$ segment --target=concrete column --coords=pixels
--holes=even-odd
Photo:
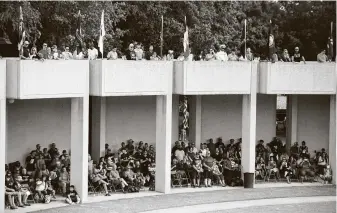
[[[191,96],[190,101],[191,99],[190,116],[190,133],[189,138],[190,136],[190,141],[194,142],[196,146],[199,150],[200,147],[201,141],[201,131],[202,133],[201,126],[201,115],[202,111],[201,110],[201,105],[202,97],[201,95],[197,95],[195,96]]]
[[[298,115],[298,96],[296,95],[289,95],[287,98],[287,104],[286,123],[286,145],[288,152],[290,152],[290,148],[294,142],[298,142],[297,132],[298,133],[297,127],[298,121],[297,123]]]
[[[333,171],[333,181],[332,179],[333,184],[336,184],[336,170],[337,172],[336,165],[336,151],[337,153],[336,146],[336,142],[337,144],[336,137],[336,133],[337,129],[336,124],[337,117],[336,113],[337,109],[336,99],[336,95],[331,95],[330,98],[330,116],[329,135],[329,159],[330,165]]]
[[[0,183],[2,187],[1,186],[0,195],[0,212],[4,212],[5,206],[5,193],[4,189],[5,181],[5,172],[6,152],[6,99],[4,98],[5,99],[0,99],[0,171],[2,171],[0,177]]]
[[[252,64],[251,77],[251,89],[250,94],[244,95],[243,94],[242,111],[242,168],[244,175],[244,188],[253,188],[255,183],[254,179],[255,169],[255,156],[256,134],[256,115],[257,93],[257,64],[253,62]]]
[[[171,141],[172,133],[172,95],[167,95],[165,96],[157,96],[156,103],[156,160],[155,189],[157,192],[168,193],[170,192],[170,184],[171,178],[170,174],[171,160],[171,147],[172,139]]]
[[[100,157],[105,155],[105,151],[106,135],[106,97],[92,97],[92,115],[91,113],[92,119],[92,136],[91,134],[92,140],[91,149],[92,159],[98,162],[98,161]]]
[[[177,142],[179,138],[179,95],[172,95],[172,141],[171,146],[172,148],[176,140]]]

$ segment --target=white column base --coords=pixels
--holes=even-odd
[[[92,97],[92,124],[91,147],[91,154],[92,159],[98,162],[100,157],[104,156],[105,155],[106,133],[106,98],[104,97]]]
[[[89,111],[89,97],[82,98],[72,98],[71,103],[71,184],[74,185],[81,199],[81,203],[87,201],[88,195],[88,131],[89,123],[88,125]]]
[[[336,125],[337,115],[336,110],[337,112],[336,95],[331,95],[330,98],[330,116],[329,135],[329,162],[332,169],[333,176],[331,177],[333,178],[332,181],[333,184],[336,184],[336,171],[337,173],[336,163],[337,159],[336,158],[336,151],[337,153],[336,145],[337,141],[336,140],[336,133],[337,129]]]
[[[171,141],[172,131],[172,98],[171,94],[166,96],[157,96],[156,105],[156,157],[155,190],[158,192],[165,193],[169,193],[171,188],[171,177],[170,173],[171,167],[171,147],[172,139]]]
[[[171,147],[173,147],[175,143],[175,142],[179,140],[179,95],[172,95],[172,139]]]
[[[0,99],[0,171],[2,171],[0,177],[0,183],[2,187],[1,186],[0,195],[0,212],[4,212],[5,206],[5,192],[4,188],[5,182],[5,172],[6,152],[6,99]]]

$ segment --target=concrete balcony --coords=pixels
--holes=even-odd
[[[336,63],[327,63],[309,62],[296,64],[292,63],[279,62],[275,63],[265,62],[261,62],[259,65],[259,69],[260,93],[269,94],[336,94]]]
[[[184,95],[209,95],[232,94],[250,94],[251,84],[251,75],[252,69],[257,69],[257,63],[253,62],[231,62],[209,61],[198,61],[194,62],[174,62],[174,93]]]
[[[30,99],[53,98],[63,98],[82,97],[87,94],[87,83],[89,75],[89,65],[88,61],[80,60],[49,60],[43,61],[25,60],[13,59],[11,60],[7,60],[7,98],[16,99]]]
[[[94,61],[90,61],[90,95],[97,96],[131,96],[154,95],[166,95],[172,93],[172,82],[173,62],[167,61],[144,61],[106,60],[96,60]]]
[[[6,99],[6,61],[0,59],[0,100]]]

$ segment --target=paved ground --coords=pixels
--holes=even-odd
[[[137,213],[141,212],[175,207],[190,206],[204,204],[218,203],[236,201],[252,200],[277,198],[298,197],[325,196],[336,196],[336,188],[332,186],[321,186],[317,187],[299,187],[277,188],[251,189],[225,190],[209,192],[187,193],[155,196],[139,198],[118,200],[64,207],[53,209],[37,211],[34,213],[41,213],[45,212],[52,213],[131,213]],[[277,213],[273,208],[268,206],[265,211],[258,208],[241,209],[242,211],[236,209],[234,213],[242,213],[246,212],[253,213],[270,212]],[[336,208],[332,209],[335,203],[328,202],[330,203],[321,203],[327,211],[320,211],[317,207],[318,211],[310,211],[317,213],[326,212],[324,213],[336,212]],[[294,211],[286,209],[281,212],[296,212],[296,209],[301,209],[303,205],[297,204],[297,206],[288,205],[287,207],[294,209]],[[274,208],[281,208],[285,205],[280,206],[274,206]],[[233,213],[228,210],[223,212]],[[315,207],[322,206],[316,204]],[[301,213],[308,211],[300,211]],[[249,210],[253,209],[252,212]]]
[[[212,212],[206,212],[209,213],[262,213],[260,212],[267,213],[282,213],[286,212],[297,213],[336,213],[336,202],[324,202],[322,203],[316,203],[312,204],[308,203],[304,204],[286,205],[265,206],[261,208],[261,207],[240,208],[231,210],[227,210]]]

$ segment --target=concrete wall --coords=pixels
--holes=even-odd
[[[320,150],[324,147],[327,151],[329,147],[329,127],[330,105],[330,97],[327,95],[298,95],[298,120],[297,122],[298,134],[297,138],[299,143],[302,141],[306,141],[310,153],[312,154],[314,150]]]
[[[214,139],[221,136],[226,143],[229,143],[229,139],[232,138],[236,139],[241,138],[242,126],[242,95],[217,95],[213,96],[202,96],[202,122],[201,142],[205,142],[207,139],[212,138]],[[257,99],[257,129],[256,138],[257,140],[262,139],[268,142],[275,136],[276,130],[276,95],[264,95],[258,94]]]
[[[156,96],[132,96],[128,97],[107,97],[106,122],[106,141],[114,151],[120,147],[121,142],[125,141],[131,138],[138,144],[139,141],[143,141],[144,143],[155,144],[156,132]]]
[[[50,144],[54,142],[61,152],[63,149],[70,150],[71,128],[71,99],[41,99],[37,100],[17,100],[12,104],[7,103],[7,155],[6,164],[17,160],[24,162],[26,157],[31,150],[35,149],[35,144],[40,144],[42,148],[48,148]]]

